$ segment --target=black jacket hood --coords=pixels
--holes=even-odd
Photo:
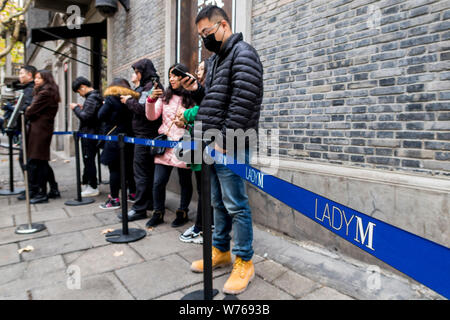
[[[153,80],[159,81],[159,76],[151,60],[147,59],[142,59],[132,65],[132,67],[135,71],[139,71],[140,72],[142,76],[140,84],[141,87],[145,87],[147,83],[151,82]]]

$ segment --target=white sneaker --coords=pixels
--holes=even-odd
[[[95,197],[100,195],[98,188],[95,189],[88,185],[87,187],[81,194],[82,197]]]
[[[183,242],[188,243],[203,244],[203,239],[201,231],[196,232],[195,227],[195,225],[186,230],[183,234],[180,235],[179,240]]]

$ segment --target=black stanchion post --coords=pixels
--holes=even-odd
[[[97,161],[98,177],[98,185],[102,184],[102,178],[101,169],[100,152],[100,148],[98,148],[97,151]]]
[[[9,129],[8,128],[7,132],[9,144],[8,150],[9,156],[9,173],[10,177],[9,184],[10,189],[8,190],[0,190],[0,196],[4,196],[17,195],[23,192],[25,190],[23,189],[15,189],[14,186],[14,166],[13,161],[14,163],[13,156],[13,143],[14,131]]]
[[[69,200],[65,202],[65,205],[70,206],[78,206],[90,204],[95,202],[95,200],[91,198],[82,198],[81,191],[81,180],[80,175],[81,177],[80,160],[80,150],[79,146],[80,142],[80,139],[78,135],[78,132],[74,132],[73,134],[75,150],[76,172],[77,195],[77,198],[73,200]]]
[[[125,141],[124,143],[125,135],[123,134],[118,134],[118,139],[120,151],[120,163],[121,185],[121,198],[122,220],[122,230],[116,230],[112,232],[106,234],[107,241],[113,243],[128,243],[138,241],[146,236],[146,231],[141,229],[129,228],[128,225],[128,216],[127,197],[127,193],[125,159]]]
[[[195,291],[184,296],[181,300],[213,300],[213,297],[218,294],[218,290],[213,288],[212,261],[212,220],[211,191],[211,180],[212,164],[208,164],[204,162],[202,165],[201,180],[202,221],[203,235],[203,265],[204,289],[202,290]],[[204,150],[203,146],[202,150]]]

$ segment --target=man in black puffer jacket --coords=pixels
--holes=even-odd
[[[226,138],[227,132],[241,129],[245,132],[250,129],[257,130],[263,94],[263,68],[256,50],[250,45],[243,41],[242,33],[232,34],[229,19],[224,11],[216,6],[206,6],[197,16],[196,23],[199,34],[202,38],[206,48],[215,53],[210,60],[205,87],[186,78],[181,81],[186,89],[192,91],[196,100],[200,106],[195,122],[202,121],[202,133],[212,129],[221,133],[221,137],[214,134],[216,150],[229,154],[239,156],[231,145],[236,143]],[[213,267],[223,266],[231,263],[230,244],[230,231],[234,228],[234,246],[232,251],[236,256],[233,270],[223,289],[224,294],[238,294],[244,291],[255,274],[252,258],[254,252],[252,247],[253,235],[251,212],[245,188],[244,180],[224,165],[216,163],[213,169],[211,190],[214,213],[215,228],[213,236]],[[195,272],[203,272],[203,261],[199,260],[192,263],[191,270]],[[238,153],[244,153],[248,161],[248,145],[237,146]],[[194,132],[194,137],[198,138],[200,132]]]
[[[158,130],[162,123],[161,118],[154,121],[150,121],[146,118],[145,111],[145,104],[147,98],[155,84],[161,89],[164,89],[159,80],[160,78],[151,60],[147,59],[142,59],[132,65],[140,85],[134,90],[140,94],[140,98],[136,99],[128,95],[121,97],[121,102],[126,105],[133,115],[132,126],[136,138],[153,139],[158,135]],[[134,205],[128,213],[128,220],[131,221],[147,218],[147,210],[153,210],[153,182],[155,166],[154,163],[154,156],[150,154],[150,147],[140,145],[136,145],[135,149],[133,167],[136,186],[136,196]],[[118,215],[119,219],[121,219],[121,215]]]
[[[78,104],[73,103],[69,106],[80,120],[79,131],[80,133],[91,134],[98,134],[100,130],[100,123],[98,119],[98,112],[103,103],[103,99],[99,91],[95,90],[89,80],[83,77],[79,77],[73,81],[72,86],[73,92],[77,93],[86,100],[82,106]],[[82,179],[82,184],[84,185],[84,189],[82,192],[82,197],[94,197],[99,195],[97,176],[96,162],[95,161],[98,149],[97,145],[99,141],[87,139],[81,139],[82,150],[84,167]]]

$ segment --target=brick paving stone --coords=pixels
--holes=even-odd
[[[80,269],[82,277],[89,276],[95,274],[99,274],[120,269],[130,265],[138,264],[145,261],[132,249],[126,244],[122,244],[120,245],[109,245],[91,249],[80,252],[65,254],[64,257],[68,265],[74,266],[78,266]]]
[[[193,284],[203,282],[203,275],[190,272],[188,263],[177,255],[173,254],[165,257],[150,260],[150,261],[118,270],[116,273],[119,278],[136,299],[152,299],[164,296],[171,293]]]
[[[87,239],[79,232],[73,232],[75,233],[62,234],[43,238],[35,239],[28,240],[20,242],[20,247],[23,248],[29,245],[33,246],[34,250],[30,252],[23,253],[22,256],[24,260],[31,260],[56,255],[67,253],[90,248],[92,246]]]
[[[20,247],[16,244],[8,244],[0,246],[0,266],[2,266],[20,262],[20,257],[17,251]]]
[[[31,292],[33,300],[129,300],[133,298],[116,277],[111,273],[104,273],[106,274],[94,275],[95,276],[81,278],[81,289],[69,289],[66,282],[61,282],[54,285],[32,290]]]
[[[96,217],[92,216],[79,216],[81,217],[68,218],[59,220],[51,221],[46,224],[48,230],[50,234],[54,235],[55,234],[60,234],[73,232],[96,227],[103,225]]]

